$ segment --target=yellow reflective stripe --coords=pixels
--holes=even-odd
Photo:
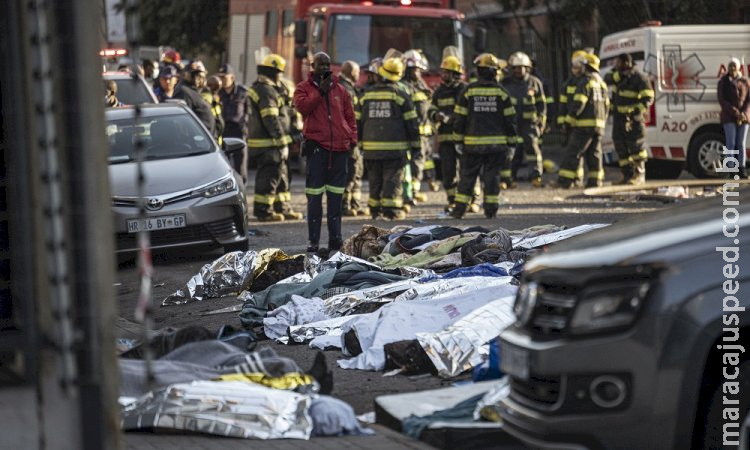
[[[523,104],[526,105],[532,105],[536,103],[534,98],[528,97],[524,97],[523,100]]]
[[[371,207],[376,207],[380,206],[380,199],[368,198],[368,206]]]
[[[574,94],[577,88],[575,85],[568,85],[570,86],[566,86],[566,93],[571,95]]]
[[[621,75],[620,75],[619,71],[615,71],[612,76],[613,80],[616,82],[617,82],[621,79]]]
[[[260,98],[256,91],[252,88],[251,88],[249,89],[248,90],[248,95],[251,99],[253,102],[258,103]]]
[[[465,94],[464,93],[465,97],[482,96],[499,96],[504,100],[507,96],[506,92],[502,88],[494,87],[472,87],[474,88],[469,88]]]
[[[574,95],[573,100],[576,101],[583,103],[587,103],[589,98],[584,94],[579,93]]]
[[[559,177],[567,179],[574,180],[578,177],[576,171],[572,170],[564,169],[560,169],[558,173]]]
[[[586,128],[596,127],[597,128],[605,128],[606,121],[602,119],[575,119],[569,116],[569,122],[573,127]]]
[[[454,142],[455,141],[463,141],[464,139],[464,135],[459,134],[455,133],[453,133]]]
[[[332,193],[337,194],[344,194],[345,189],[344,187],[340,187],[329,185],[325,185],[325,190]]]
[[[292,142],[291,136],[285,135],[278,139],[261,139],[251,138],[247,139],[247,143],[248,147],[255,148],[277,147],[286,145]]]
[[[370,100],[388,100],[395,101],[399,106],[403,105],[405,100],[400,96],[394,92],[368,92],[363,95],[361,100],[364,102]]]
[[[455,99],[453,98],[440,98],[442,99],[437,99],[437,104],[442,107],[445,106],[451,106],[455,105]]]
[[[368,150],[374,151],[383,150],[409,150],[409,143],[405,141],[362,141],[362,148],[367,151]]]
[[[642,150],[638,153],[630,156],[635,161],[639,160],[643,160],[648,159],[648,153],[646,150]]]
[[[501,170],[500,173],[501,178],[510,178],[512,175],[512,170],[510,169],[503,169],[505,170]]]
[[[428,96],[423,92],[421,91],[417,91],[412,95],[412,99],[414,102],[418,102],[425,101],[429,100]]]
[[[435,164],[433,160],[431,159],[429,159],[425,161],[424,168],[426,170],[430,170],[435,168]]]
[[[645,109],[643,105],[639,103],[631,105],[618,105],[615,110],[619,113],[621,113],[625,114],[638,111],[642,109]]]
[[[605,172],[602,170],[598,170],[596,171],[589,171],[588,177],[586,178],[591,179],[595,179],[599,181],[604,180],[605,176]]]
[[[508,143],[508,137],[504,136],[470,136],[466,135],[468,136],[464,136],[464,144],[468,146],[475,145],[499,145]]]
[[[404,120],[410,120],[415,119],[417,118],[417,114],[415,110],[414,110],[406,112],[403,116]]]
[[[566,104],[568,100],[567,95],[561,94],[559,97],[559,103],[564,104]]]
[[[291,193],[289,192],[280,192],[276,194],[276,199],[281,202],[287,202],[291,201]]]
[[[504,116],[511,116],[515,115],[515,109],[513,106],[509,106],[511,107],[508,107],[503,110]]]
[[[261,117],[274,116],[279,116],[279,109],[276,107],[267,107],[269,108],[264,108],[260,110],[260,113]]]
[[[517,99],[515,97],[511,97],[511,104],[515,106],[516,104],[517,106]]]
[[[451,134],[438,134],[437,138],[438,142],[448,142],[459,141],[463,139],[464,138]]]
[[[633,164],[633,161],[628,158],[629,159],[619,159],[618,162],[619,167],[621,167],[628,166]]]
[[[420,135],[430,135],[433,133],[433,129],[430,123],[426,123],[419,125],[419,131]]]
[[[275,197],[276,196],[270,195],[255,194],[254,197],[254,202],[264,204],[271,205],[274,203]]]
[[[646,90],[641,90],[639,93],[640,97],[654,97],[655,93],[654,90],[650,89],[644,89]]]
[[[455,195],[454,201],[457,203],[461,203],[468,204],[471,199],[472,198],[468,195],[457,193]]]
[[[484,198],[484,202],[488,204],[498,204],[499,202],[499,196],[497,195],[485,195]]]
[[[399,208],[403,206],[403,200],[400,198],[382,198],[380,202],[383,207],[392,207]]]
[[[322,195],[325,191],[326,190],[325,186],[317,188],[307,187],[305,189],[305,193],[308,195]]]
[[[355,111],[355,119],[359,120],[361,119],[362,115],[360,111]]]
[[[457,114],[464,115],[468,115],[468,108],[458,105],[456,105],[454,109],[454,112]]]
[[[619,90],[617,94],[621,97],[628,98],[638,98],[639,96],[639,92],[630,90]]]
[[[532,120],[537,118],[537,114],[536,111],[526,111],[528,112],[523,112],[522,117],[522,118],[526,119],[530,119]]]
[[[557,119],[557,124],[560,125],[564,124],[568,121],[566,121],[566,116],[558,116]]]

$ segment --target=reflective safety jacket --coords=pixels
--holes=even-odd
[[[443,83],[434,91],[428,115],[431,121],[436,124],[438,133],[438,142],[451,141],[455,140],[453,132],[454,110],[459,93],[465,88],[467,84],[459,80],[449,84]],[[435,118],[436,112],[441,112],[449,118],[447,122],[438,122]]]
[[[482,80],[469,84],[459,95],[454,111],[454,130],[455,138],[464,145],[465,153],[479,154],[500,153],[505,145],[515,145],[520,142],[516,129],[516,112],[508,92],[498,83],[493,80]]]
[[[415,81],[404,80],[405,85],[409,88],[411,99],[418,116],[419,132],[421,136],[430,136],[434,134],[434,129],[428,115],[432,93],[431,89],[427,85],[421,78]]]
[[[211,112],[214,117],[215,121],[214,137],[216,138],[218,143],[221,145],[223,140],[223,135],[225,127],[225,124],[222,113],[222,106],[218,95],[214,95],[208,88],[203,88],[200,93],[203,98],[211,107]]]
[[[574,76],[570,76],[564,83],[560,91],[558,108],[557,125],[562,125],[566,123],[567,117],[569,112],[568,108],[572,102],[572,98],[575,93],[578,77]]]
[[[294,84],[281,81],[276,87],[280,97],[280,115],[281,117],[285,116],[289,118],[289,127],[283,131],[289,134],[293,141],[297,142],[301,141],[302,137],[303,120],[301,115],[295,108],[293,102],[293,96],[295,88]]]
[[[643,121],[643,112],[646,111],[654,100],[654,91],[649,80],[646,75],[634,68],[627,74],[615,70],[606,75],[605,80],[607,84],[612,86],[612,110],[615,115],[626,115],[636,120]]]
[[[608,114],[609,108],[609,103],[608,90],[605,83],[598,73],[586,73],[576,78],[576,88],[572,97],[568,99],[569,107],[566,122],[571,128],[591,128],[603,132]]]
[[[268,77],[260,76],[248,91],[248,95],[251,100],[252,109],[247,142],[248,148],[253,149],[281,148],[292,142],[291,138],[288,133],[290,122],[284,103],[284,99],[279,93],[276,85]]]
[[[410,149],[419,149],[421,145],[418,128],[417,113],[409,95],[396,84],[388,83],[377,83],[365,91],[359,101],[355,114],[359,124],[358,128],[360,145],[365,159],[397,159],[404,158]]]
[[[542,82],[536,77],[527,73],[523,78],[519,79],[512,75],[502,80],[502,85],[508,92],[511,96],[511,101],[515,108],[516,112],[516,121],[519,129],[527,129],[533,126],[539,127],[540,131],[544,129],[546,122],[546,99]]]

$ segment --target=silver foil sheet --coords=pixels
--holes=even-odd
[[[434,333],[417,333],[416,337],[437,370],[439,376],[446,378],[454,377],[484,361],[487,357],[487,348],[483,345],[497,336],[515,321],[513,309],[514,296],[506,296],[480,307],[444,330]]]
[[[596,229],[608,226],[608,224],[589,224],[544,234],[538,236],[526,238],[522,237],[514,237],[513,242],[513,249],[529,249],[536,248],[573,237],[582,234],[587,233]]]
[[[289,335],[292,341],[299,343],[304,343],[310,341],[316,337],[325,335],[333,337],[341,335],[343,325],[357,316],[343,316],[321,321],[302,325],[298,325],[289,327]]]
[[[353,291],[332,296],[324,300],[326,314],[332,317],[347,315],[351,313],[352,309],[362,303],[369,302],[389,302],[394,300],[399,294],[412,288],[420,284],[415,280],[404,280],[360,290]]]
[[[436,275],[434,271],[429,269],[425,269],[412,267],[399,267],[400,275],[411,278],[421,278],[432,275]]]
[[[500,411],[500,401],[507,397],[510,393],[510,386],[508,377],[503,377],[489,390],[477,404],[473,416],[474,420],[479,420],[483,419],[495,422],[501,422]]]
[[[252,281],[258,256],[254,250],[246,252],[231,252],[224,255],[209,264],[204,265],[198,274],[193,276],[187,283],[185,287],[166,297],[162,302],[162,306],[185,304],[194,301],[201,301],[205,298],[214,298],[239,293],[245,285]]]
[[[413,300],[421,300],[441,297],[444,295],[453,295],[471,292],[477,290],[483,289],[490,285],[495,285],[499,286],[509,284],[513,281],[511,277],[466,277],[464,278],[459,278],[436,280],[421,284],[414,283],[414,286],[400,294],[395,299],[396,301]]]
[[[313,426],[309,413],[310,398],[305,395],[282,390],[277,390],[246,382],[197,381],[190,383],[175,384],[147,394],[134,402],[122,406],[122,429],[135,430],[146,428],[181,430],[238,438],[271,439],[309,439]]]

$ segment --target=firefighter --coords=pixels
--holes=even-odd
[[[601,186],[604,178],[601,143],[609,108],[609,99],[606,84],[599,74],[599,58],[595,55],[589,53],[579,58],[578,63],[584,66],[584,71],[576,79],[576,87],[572,96],[568,98],[568,114],[566,121],[571,130],[567,145],[566,152],[559,170],[558,186],[562,188],[571,188],[577,176],[580,158],[584,158],[588,171],[586,187],[594,187]]]
[[[210,105],[212,114],[215,120],[215,133],[217,141],[221,146],[223,142],[223,133],[225,128],[225,124],[222,112],[221,101],[218,94],[222,87],[221,79],[217,76],[205,77],[205,72],[203,72],[202,79],[199,83],[202,87],[200,89],[200,93],[206,102]]]
[[[280,100],[279,115],[286,127],[283,131],[290,136],[292,142],[300,144],[302,140],[302,117],[295,109],[293,103],[293,98],[295,86],[292,82],[285,79],[282,72],[276,85]],[[288,152],[282,153],[281,170],[281,176],[279,180],[279,184],[276,190],[276,196],[273,206],[275,212],[283,215],[286,220],[300,220],[305,216],[300,212],[296,212],[291,209],[291,194],[290,190],[291,176],[288,160]]]
[[[458,95],[465,88],[466,83],[462,81],[462,65],[460,59],[456,56],[450,55],[445,57],[441,63],[441,77],[442,83],[433,94],[429,114],[430,120],[438,126],[438,151],[440,159],[443,186],[446,192],[448,204],[446,208],[446,212],[452,211],[454,207],[456,190],[458,179],[458,171],[459,157],[456,151],[456,139],[453,132],[453,125],[454,109]]]
[[[455,200],[456,205],[450,216],[459,219],[464,216],[477,178],[480,174],[484,185],[484,198],[483,205],[485,217],[494,218],[498,210],[501,181],[507,184],[511,182],[511,173],[510,166],[512,155],[511,147],[518,143],[516,128],[516,113],[511,101],[511,96],[496,79],[499,62],[495,56],[487,52],[476,59],[478,81],[468,85],[459,96],[454,111],[454,130],[463,151],[461,158],[461,173]]]
[[[539,139],[546,125],[546,100],[542,82],[530,73],[532,66],[530,57],[522,52],[516,52],[510,55],[508,63],[511,68],[511,75],[504,78],[501,83],[511,96],[511,100],[516,110],[516,120],[519,136],[523,139],[516,148],[511,164],[513,187],[518,178],[518,172],[526,157],[532,167],[530,171],[529,178],[534,187],[542,187],[543,162]]]
[[[205,101],[200,92],[202,85],[205,81],[206,69],[201,61],[193,61],[190,65],[186,66],[183,74],[183,78],[175,88],[173,98],[182,100],[196,115],[214,137],[218,137],[216,133],[216,121],[211,109],[210,104]]]
[[[285,221],[284,215],[273,210],[273,206],[283,170],[283,162],[288,155],[288,145],[293,141],[287,132],[289,128],[289,118],[285,115],[284,100],[276,89],[286,63],[281,56],[274,54],[267,54],[257,66],[258,77],[248,92],[252,108],[247,142],[249,150],[254,156],[257,162],[253,215],[261,222]]]
[[[412,143],[419,140],[418,116],[409,95],[397,85],[403,74],[404,64],[399,56],[385,57],[378,70],[379,82],[366,89],[359,102],[356,114],[360,124],[358,131],[369,181],[369,197],[368,204],[372,218],[375,219],[381,215],[388,219],[404,219],[407,214],[403,211],[402,186],[402,179],[404,168],[407,163],[407,155],[413,148]]]
[[[568,114],[569,100],[572,100],[576,87],[576,81],[585,69],[580,62],[582,57],[589,53],[593,53],[593,49],[589,50],[586,49],[574,51],[571,56],[571,76],[564,82],[559,95],[559,101],[556,120],[558,128],[563,136],[563,146],[567,147],[570,129],[567,124],[566,119]],[[579,163],[575,184],[582,184],[585,172],[584,169],[583,159]]]
[[[354,146],[351,151],[349,157],[347,171],[347,184],[343,199],[343,215],[352,217],[360,215],[369,215],[369,211],[362,207],[361,203],[361,187],[364,164],[359,146]],[[360,65],[353,61],[349,60],[342,64],[339,76],[339,82],[346,90],[349,95],[352,102],[352,106],[355,110],[361,93],[360,89],[356,84],[360,74]]]
[[[648,155],[645,145],[646,133],[645,123],[646,112],[654,100],[654,92],[649,79],[634,66],[632,56],[626,53],[615,57],[615,69],[606,76],[605,81],[612,86],[613,131],[612,136],[623,177],[620,184],[641,184],[645,182],[645,165]]]
[[[432,124],[428,116],[432,91],[422,77],[422,73],[429,69],[428,61],[421,51],[413,49],[404,53],[406,69],[404,79],[405,85],[409,88],[413,103],[418,115],[420,138],[420,151],[415,153],[410,162],[412,179],[413,201],[423,202],[427,200],[426,196],[421,192],[421,183],[424,178],[432,188],[434,184],[435,173],[435,166],[432,157],[432,137],[434,133]]]

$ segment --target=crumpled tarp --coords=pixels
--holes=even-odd
[[[456,290],[444,295],[438,295],[427,301],[392,302],[374,313],[356,316],[342,327],[342,349],[351,353],[359,349],[360,354],[352,359],[338,361],[338,366],[347,369],[374,370],[382,370],[385,363],[384,345],[391,342],[414,339],[419,332],[436,332],[444,329],[489,301],[514,294],[517,288],[511,284],[512,277],[496,278],[477,277],[452,280],[440,280],[444,283],[465,283],[469,280],[476,288],[471,292],[466,293]]]
[[[263,319],[264,331],[265,335],[270,339],[278,340],[284,337],[284,344],[288,337],[288,331],[290,326],[304,324],[328,319],[330,317],[323,312],[325,304],[320,298],[315,298],[309,299],[296,295],[292,295],[290,302],[275,309],[269,312],[267,316]]]
[[[231,381],[196,381],[191,383],[178,383],[147,394],[135,401],[124,405],[121,412],[122,428],[127,431],[148,428],[183,430],[237,438],[276,439],[309,439],[313,428],[312,420],[309,414],[310,397],[290,391],[272,389],[252,383]]]
[[[375,257],[368,258],[370,261],[386,269],[404,266],[419,267],[425,267],[439,261],[449,254],[453,252],[467,242],[477,237],[480,233],[473,232],[451,237],[440,241],[435,241],[423,250],[413,255],[405,253],[394,256],[387,253],[383,253]]]
[[[567,229],[560,227],[555,231],[538,234],[529,233],[513,235],[513,245],[514,249],[529,249],[541,247],[546,245],[573,237],[582,234],[587,233],[596,229],[608,226],[610,224],[587,224]]]
[[[445,329],[435,333],[416,333],[416,337],[437,370],[438,375],[444,378],[454,377],[484,361],[488,355],[487,342],[497,336],[515,321],[515,316],[513,312],[514,295],[495,300],[478,308]]]
[[[500,414],[500,402],[510,394],[510,384],[507,376],[502,378],[495,384],[491,390],[487,392],[477,404],[473,414],[474,421],[483,419],[495,422],[501,422],[502,420]]]

